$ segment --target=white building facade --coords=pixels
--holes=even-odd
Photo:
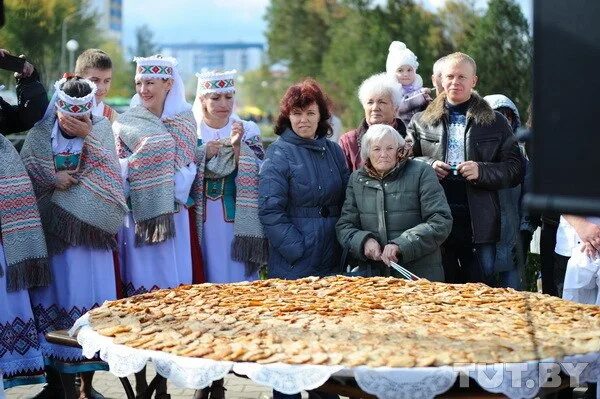
[[[167,44],[161,45],[161,53],[178,59],[178,68],[185,82],[193,81],[195,73],[207,70],[226,70],[235,69],[240,73],[259,68],[263,61],[265,51],[262,43],[187,43],[185,44]]]

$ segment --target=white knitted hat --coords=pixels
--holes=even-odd
[[[386,70],[388,74],[394,74],[399,67],[403,65],[407,65],[411,66],[416,70],[419,65],[416,55],[409,49],[406,46],[403,42],[397,41],[393,41],[390,45],[387,59],[386,64]]]

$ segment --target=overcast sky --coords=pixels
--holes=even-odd
[[[124,48],[130,48],[134,42],[135,29],[144,24],[148,25],[154,33],[154,41],[159,44],[172,43],[207,42],[226,42],[237,41],[266,43],[264,32],[266,28],[264,16],[269,0],[123,0]],[[521,6],[527,18],[531,21],[531,6],[532,0],[517,0]],[[434,9],[444,4],[445,0],[423,0],[422,2],[426,7]],[[487,0],[478,0],[483,7]],[[378,0],[384,4],[386,0]]]

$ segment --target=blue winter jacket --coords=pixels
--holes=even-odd
[[[335,227],[343,204],[349,173],[342,151],[338,144],[324,138],[303,139],[288,128],[268,149],[259,176],[259,216],[269,243],[268,277],[294,279],[309,276],[323,276],[336,273],[340,257],[340,250],[336,236]]]

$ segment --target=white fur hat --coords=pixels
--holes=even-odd
[[[407,65],[411,66],[416,70],[419,64],[416,55],[409,49],[406,46],[403,42],[397,41],[393,41],[390,45],[387,59],[386,64],[386,70],[388,74],[394,74],[398,68],[403,65]]]

